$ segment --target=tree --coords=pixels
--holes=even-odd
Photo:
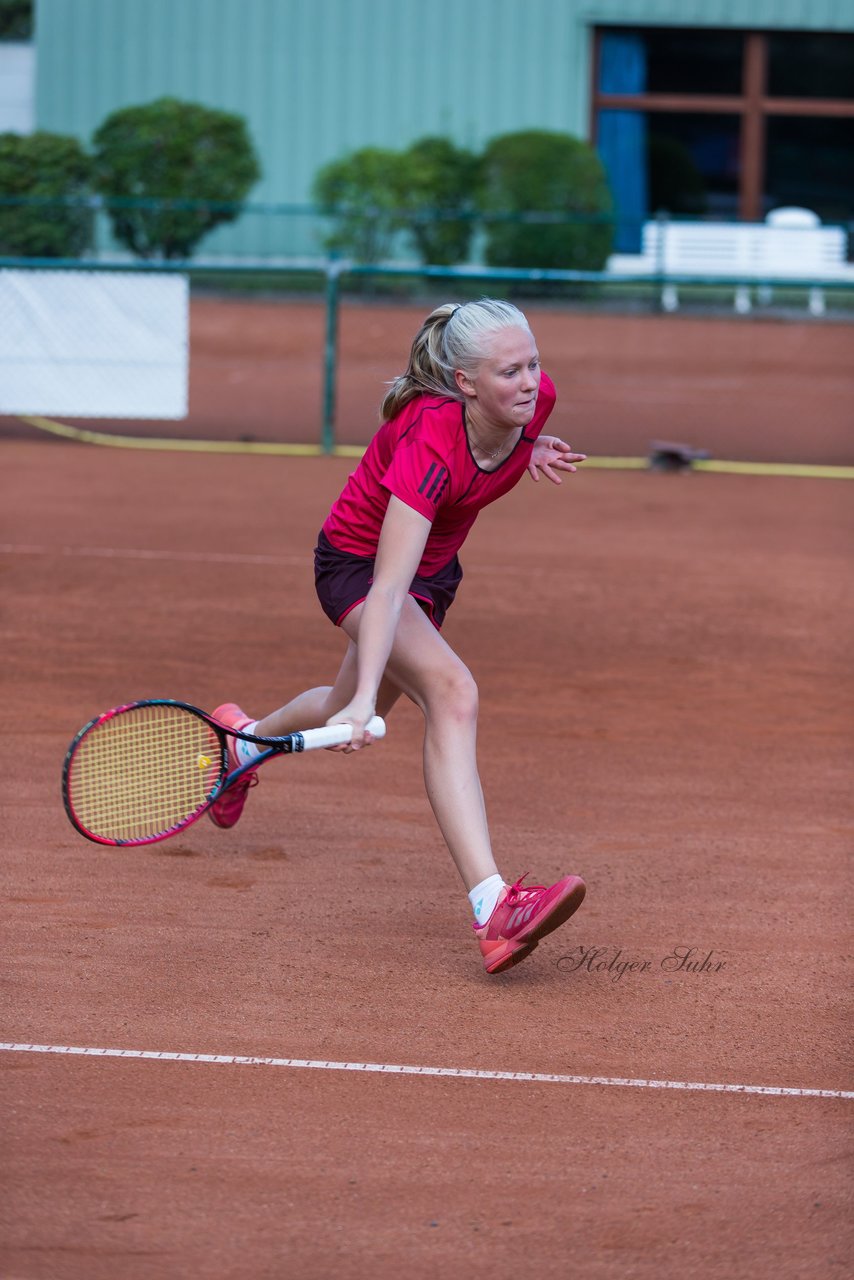
[[[314,178],[313,196],[334,218],[334,226],[323,242],[328,250],[343,253],[364,264],[374,264],[391,254],[396,234],[408,230],[423,261],[437,265],[455,264],[465,259],[471,237],[478,164],[476,157],[443,138],[423,138],[402,152],[376,147],[364,147],[324,166]]]
[[[152,103],[116,110],[101,124],[94,136],[95,186],[106,199],[115,237],[140,257],[189,258],[201,239],[216,226],[236,219],[246,194],[262,174],[245,122],[241,116],[164,96]]]
[[[0,40],[11,41],[31,41],[33,34],[33,0],[0,0]]]
[[[92,222],[88,183],[91,175],[91,162],[76,138],[44,132],[23,135],[7,132],[0,135],[0,192],[4,193],[0,206],[0,254],[7,256],[72,258],[76,256],[90,243]]]
[[[442,137],[428,137],[413,143],[403,155],[403,206],[410,214],[409,229],[423,262],[434,265],[454,265],[466,260],[471,240],[480,166],[476,156]]]
[[[486,262],[492,266],[594,270],[602,269],[613,245],[612,200],[601,161],[595,151],[586,143],[567,134],[543,130],[528,130],[496,137],[487,145],[482,160],[481,208],[487,220]]]
[[[315,176],[312,189],[314,199],[328,211],[333,219],[333,228],[323,240],[328,251],[347,254],[361,264],[374,264],[390,254],[394,236],[406,223],[401,210],[405,180],[401,154],[390,149],[365,147],[323,166]]]

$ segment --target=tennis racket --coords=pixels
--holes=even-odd
[[[275,738],[258,737],[224,725],[200,709],[176,700],[155,699],[139,701],[112,709],[90,721],[76,734],[66,754],[62,778],[63,803],[70,822],[84,836],[98,843],[116,846],[134,846],[157,842],[182,831],[204,814],[218,797],[241,776],[272,757],[348,743],[352,735],[352,726],[345,724],[322,727]],[[267,747],[254,761],[229,773],[226,735]],[[375,716],[366,727],[374,738],[385,736],[385,723]]]

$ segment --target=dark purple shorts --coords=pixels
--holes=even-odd
[[[351,610],[365,599],[373,579],[374,560],[337,550],[321,530],[315,550],[315,582],[317,594],[323,609],[332,622],[338,625]],[[459,558],[455,556],[444,568],[431,577],[415,576],[408,591],[421,606],[437,629],[441,628],[446,612],[452,603],[463,573]]]

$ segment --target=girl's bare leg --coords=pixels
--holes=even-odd
[[[276,711],[259,721],[256,732],[261,736],[282,736],[295,732],[324,725],[331,715],[345,706],[353,697],[356,687],[356,645],[351,641],[333,686],[320,686],[304,692]],[[400,694],[400,690],[384,680],[377,701],[378,714],[385,716]]]
[[[383,685],[407,694],[421,709],[425,717],[424,768],[426,790],[440,829],[468,891],[496,872],[476,758],[476,740],[478,701],[477,687],[468,669],[437,631],[414,600],[409,596],[404,604]],[[343,629],[356,642],[362,606],[357,606],[344,620]],[[355,676],[355,649],[352,650],[352,671]]]

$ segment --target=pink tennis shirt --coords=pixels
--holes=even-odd
[[[417,573],[428,578],[446,566],[459,550],[480,511],[514,487],[527,469],[534,445],[554,407],[557,395],[551,379],[543,372],[533,419],[526,427],[510,455],[495,470],[485,471],[474,460],[466,434],[463,404],[453,399],[426,395],[411,400],[400,413],[380,427],[322,527],[328,539],[339,550],[367,558],[375,556],[382,525],[391,494],[427,518],[432,525]]]

